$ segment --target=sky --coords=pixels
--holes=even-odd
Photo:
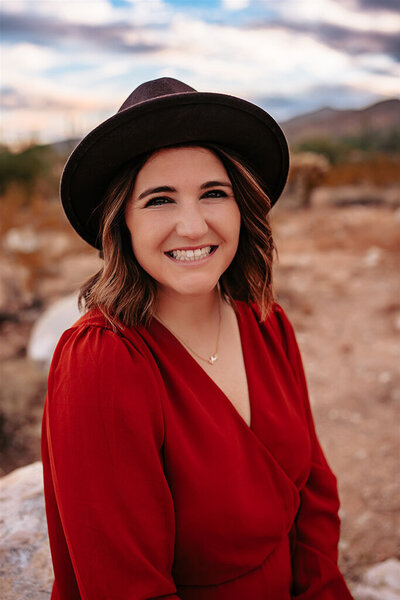
[[[31,142],[44,143],[82,137],[98,124],[115,113],[132,90],[145,81],[165,76],[176,77],[198,90],[224,93],[242,97],[262,107],[281,123],[296,115],[328,106],[339,108],[360,108],[377,101],[400,96],[400,0],[0,0],[1,30],[0,53],[0,142],[16,147]]]

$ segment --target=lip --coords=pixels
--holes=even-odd
[[[201,265],[210,260],[215,253],[219,246],[210,244],[206,244],[205,246],[187,247],[183,248],[179,248],[179,250],[196,250],[194,249],[210,246],[212,247],[211,253],[206,256],[205,257],[190,261],[184,261],[176,259],[166,252],[164,254],[166,257],[176,264],[187,267],[188,266],[192,267],[197,265]]]
[[[218,245],[209,243],[208,244],[204,244],[199,246],[192,246],[178,247],[167,250],[166,253],[179,250],[185,250],[185,251],[189,250],[193,250],[200,249],[210,246],[212,247]]]

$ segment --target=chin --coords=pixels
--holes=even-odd
[[[211,282],[203,282],[183,283],[180,285],[168,285],[164,284],[160,287],[167,293],[171,293],[175,295],[179,295],[183,297],[196,297],[206,295],[211,293],[216,287],[218,283],[218,280]]]
[[[207,295],[209,294],[215,289],[216,285],[212,286],[193,286],[189,287],[189,286],[183,289],[175,290],[175,293],[179,294],[186,297],[197,297]]]

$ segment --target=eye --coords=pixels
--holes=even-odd
[[[226,197],[227,195],[223,190],[215,189],[216,190],[211,190],[205,193],[203,197],[208,197],[215,198]]]
[[[172,200],[170,198],[166,197],[153,197],[155,198],[151,198],[145,205],[145,207],[154,206],[159,206],[172,202]]]

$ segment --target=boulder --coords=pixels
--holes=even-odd
[[[390,558],[369,568],[364,574],[362,582],[355,586],[353,590],[355,600],[398,600],[400,597],[400,561],[394,558]]]
[[[27,349],[27,354],[29,358],[41,364],[46,370],[50,364],[54,350],[62,333],[76,322],[81,315],[78,309],[78,295],[74,293],[59,299],[48,308],[44,312],[35,323],[32,329]]]
[[[18,469],[0,479],[0,597],[4,600],[44,600],[50,597],[53,578],[53,572],[48,541],[47,526],[43,493],[42,463],[40,461]]]

